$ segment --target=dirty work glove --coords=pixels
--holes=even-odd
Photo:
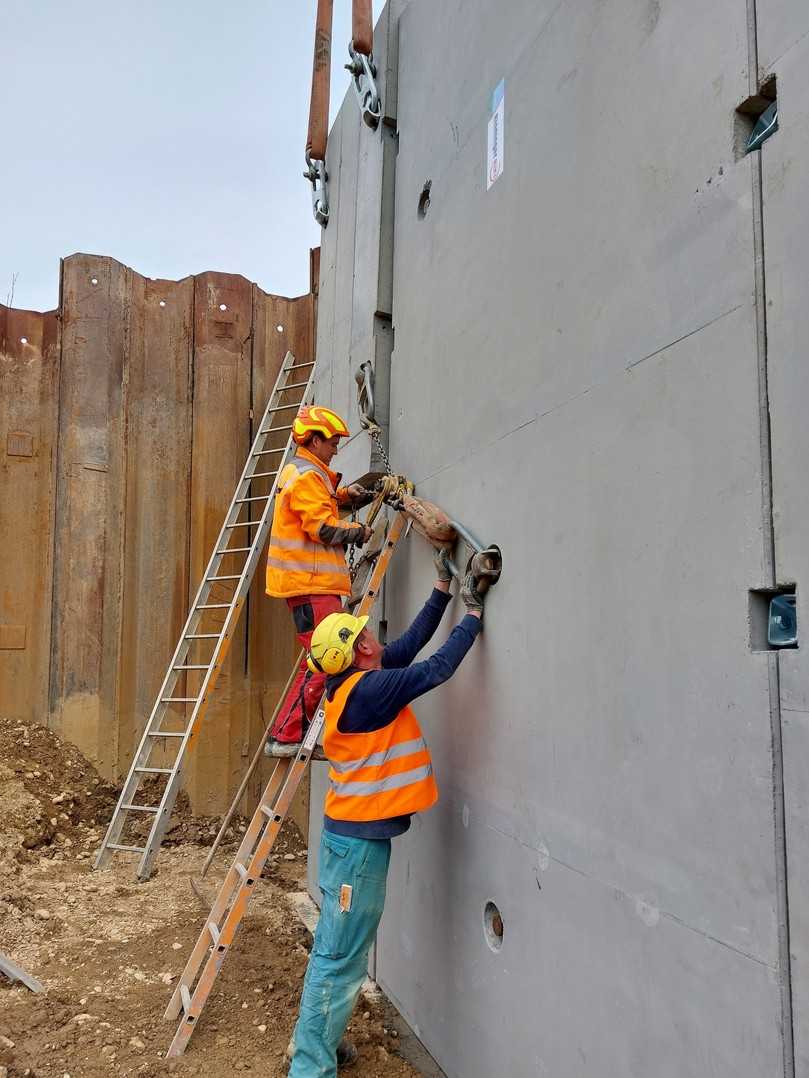
[[[361,508],[371,503],[376,496],[373,491],[369,490],[358,483],[352,483],[346,489],[352,508],[357,509]]]
[[[437,547],[433,549],[433,559],[436,569],[438,580],[443,583],[449,583],[452,579],[452,573],[449,567],[450,550],[446,547]]]
[[[373,537],[374,531],[372,527],[366,524],[364,525],[360,525],[361,531],[356,538],[352,539],[351,541],[356,543],[356,545],[361,546],[368,542]]]
[[[479,582],[472,571],[468,569],[462,581],[460,592],[460,596],[468,612],[476,611],[482,614],[484,607],[484,594],[478,590],[478,584]]]

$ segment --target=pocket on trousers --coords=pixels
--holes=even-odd
[[[338,959],[346,956],[350,948],[353,934],[351,912],[340,908],[340,892],[343,885],[351,886],[353,895],[356,883],[350,857],[351,847],[337,837],[324,832],[321,839],[320,887],[323,894],[323,901],[315,940],[314,953],[330,958]]]

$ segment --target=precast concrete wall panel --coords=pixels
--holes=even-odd
[[[804,638],[809,619],[809,543],[809,497],[806,480],[806,463],[809,458],[809,370],[806,359],[809,324],[806,295],[809,218],[806,195],[809,166],[809,11],[805,4],[783,0],[766,0],[758,5],[761,75],[777,75],[780,130],[762,146],[761,154],[767,310],[767,359],[772,449],[772,487],[776,582],[796,585],[799,633]],[[780,700],[783,741],[786,847],[796,1076],[809,1076],[809,784],[805,765],[809,754],[809,665],[804,647],[779,654]]]
[[[374,29],[374,58],[382,107],[382,121],[375,131],[364,125],[353,89],[348,91],[329,134],[326,161],[329,184],[330,219],[321,236],[320,272],[317,326],[319,363],[315,383],[316,400],[334,408],[347,420],[352,435],[334,462],[347,481],[384,466],[360,424],[355,376],[362,363],[372,364],[377,421],[387,439],[389,370],[393,339],[391,324],[394,204],[397,16],[404,4],[396,6],[386,6]],[[310,892],[319,902],[317,854],[328,769],[322,764],[311,765],[310,857],[308,864]],[[374,616],[377,620],[383,612],[384,600],[377,602]]]
[[[748,93],[748,12],[738,3],[663,5],[645,2],[499,5],[412,0],[400,18],[390,450],[392,459],[430,497],[504,551],[505,573],[488,606],[484,636],[450,685],[418,703],[443,793],[441,803],[396,844],[376,972],[449,1075],[744,1076],[783,1072],[772,747],[767,656],[750,651],[747,590],[764,584],[767,536],[763,522],[752,198],[754,158],[734,158],[733,111]],[[391,635],[406,625],[425,597],[431,577],[426,551],[413,543],[394,571],[386,606]],[[505,78],[505,172],[486,190],[486,140],[491,91]],[[505,921],[502,949],[492,954],[482,930],[485,902],[496,902]],[[419,216],[419,196],[430,179],[430,206]]]

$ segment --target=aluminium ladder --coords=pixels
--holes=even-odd
[[[166,1057],[175,1057],[182,1054],[192,1034],[228,952],[285,818],[318,739],[325,719],[323,699],[311,723],[296,757],[278,760],[238,850],[236,857],[225,877],[200,935],[193,949],[164,1015],[166,1021],[182,1017]],[[396,545],[410,527],[403,514],[398,513],[394,519],[367,583],[363,597],[355,613],[358,617],[369,612],[379,591]]]
[[[229,507],[172,658],[165,675],[94,866],[105,867],[115,851],[140,854],[137,876],[142,882],[150,877],[179,791],[183,764],[197,737],[213,689],[229,648],[272,522],[272,512],[279,474],[294,448],[291,438],[292,420],[301,405],[310,402],[315,363],[297,364],[292,353],[287,351]],[[145,844],[122,837],[128,822],[153,816]],[[166,783],[162,793],[149,798],[150,805],[137,799],[146,776]],[[163,724],[172,719],[169,709],[179,705],[184,713],[179,730]],[[226,589],[225,601],[216,601],[215,587]],[[183,680],[189,682],[197,681],[196,689],[182,688]],[[268,484],[268,493],[255,493],[261,484]],[[165,754],[174,759],[167,767]]]

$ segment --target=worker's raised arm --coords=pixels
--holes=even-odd
[[[449,588],[452,577],[448,564],[449,552],[442,547],[433,552],[437,574],[437,580],[432,593],[408,629],[398,638],[387,645],[382,658],[382,666],[387,669],[402,668],[410,665],[420,650],[429,642],[438,626],[450,600]]]
[[[333,511],[332,498],[323,481],[315,472],[309,472],[298,479],[290,491],[289,507],[299,517],[303,531],[313,540],[328,545],[365,542],[369,537],[371,529],[361,524],[352,524],[342,521]]]
[[[339,721],[339,729],[343,732],[359,732],[380,729],[395,719],[402,709],[415,699],[447,681],[457,669],[474,642],[482,627],[480,618],[468,612],[460,623],[454,628],[446,642],[429,658],[401,669],[369,670],[352,691],[350,701]]]

